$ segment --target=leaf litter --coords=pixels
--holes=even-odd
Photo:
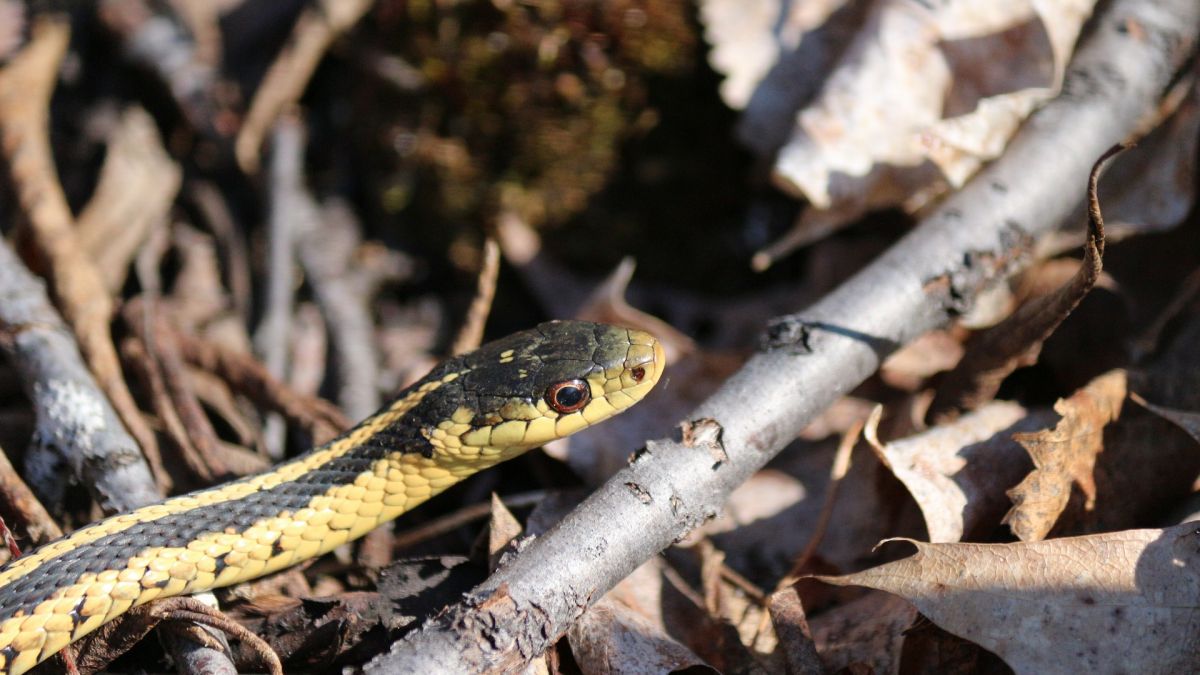
[[[671,365],[661,386],[624,417],[474,478],[363,541],[282,574],[218,593],[224,617],[164,604],[177,617],[230,623],[233,659],[246,668],[270,667],[263,644],[291,671],[357,667],[463,595],[578,505],[584,493],[645,452],[645,440],[684,432],[717,471],[742,449],[722,443],[720,416],[678,424],[749,356],[767,319],[803,309],[886,249],[922,211],[1002,153],[1026,115],[1059,94],[1064,70],[1096,4],[1088,0],[922,3],[905,1],[704,2],[614,3],[354,3],[358,25],[315,25],[313,8],[267,11],[268,2],[139,3],[76,21],[63,68],[43,66],[40,82],[57,82],[49,114],[17,96],[0,107],[0,125],[50,116],[54,165],[39,151],[36,171],[13,171],[0,187],[5,233],[35,270],[62,283],[58,300],[147,457],[157,452],[157,486],[176,491],[265,467],[277,422],[290,455],[336,434],[364,410],[462,344],[551,317],[580,316],[650,330],[665,342]],[[1200,118],[1194,66],[1178,75],[1138,147],[1117,160],[1102,190],[1110,225],[1079,235],[1086,211],[1018,254],[1032,266],[1011,283],[1000,280],[957,321],[892,353],[876,375],[817,416],[792,447],[734,491],[724,510],[591,603],[559,643],[530,664],[531,672],[911,672],[1195,672],[1198,533],[1176,515],[1193,512],[1200,469],[1200,304],[1196,300],[1195,154]],[[146,46],[155,26],[186,26],[195,38],[139,76],[166,79],[133,98],[77,85],[117,78],[83,47],[99,29],[109,41]],[[153,639],[119,656],[166,615],[148,610],[123,622],[80,663],[122,672],[168,667]],[[0,440],[15,459],[3,482],[15,484],[35,418],[19,389],[20,369],[0,359]],[[270,130],[291,124],[312,134],[305,160],[275,186],[268,170],[249,178],[225,151],[266,142],[264,170],[278,155]],[[1,0],[0,70],[44,49],[44,9]],[[242,84],[296,56],[265,38],[286,26],[330,54],[260,97]],[[677,133],[677,147],[711,149],[736,136],[759,161],[663,153],[657,144]],[[16,197],[31,185],[54,196],[55,215],[78,231],[28,219]],[[256,346],[250,334],[268,309],[288,316],[287,337]],[[293,199],[306,221],[264,225],[272,199]],[[94,518],[92,503],[53,505],[66,530]],[[663,82],[707,95],[674,111],[662,100]],[[679,119],[719,107],[718,94],[740,116],[679,125]],[[89,297],[112,301],[111,324],[81,313]],[[278,123],[259,119],[283,97],[302,114]],[[283,236],[296,249],[271,266],[262,254]],[[107,341],[119,347],[123,373],[114,374]],[[880,405],[862,443],[852,432]],[[486,240],[495,237],[506,261],[499,268]],[[703,58],[727,78],[705,81]],[[1063,186],[1063,199],[1077,200],[1084,186]],[[1146,39],[1146,26],[1125,25],[1128,36]],[[258,61],[239,46],[263,44]],[[775,270],[749,278],[750,263]],[[790,197],[762,190],[770,179]]]

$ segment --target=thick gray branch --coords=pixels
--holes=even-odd
[[[469,595],[367,665],[367,672],[477,672],[516,669],[544,651],[584,610],[633,569],[718,512],[729,493],[791,441],[822,409],[871,375],[888,353],[967,308],[980,288],[1015,269],[1036,237],[1069,216],[1084,196],[1089,168],[1097,157],[1136,128],[1138,120],[1153,110],[1169,80],[1192,51],[1200,25],[1200,4],[1193,0],[1116,0],[1100,20],[1072,63],[1063,94],[1029,119],[1006,153],[870,266],[799,316],[785,317],[770,329],[769,347],[755,356],[692,414],[694,419],[709,417],[720,423],[727,460],[715,464],[711,452],[672,441],[653,442],[634,464],[618,473],[564,520]]]
[[[25,474],[31,486],[45,504],[60,504],[67,486],[64,467],[91,491],[92,495],[106,514],[130,510],[162,499],[137,443],[130,437],[82,359],[75,339],[48,299],[44,285],[23,264],[8,245],[0,239],[0,346],[18,369],[26,392],[35,407],[37,422],[31,450],[26,455]]]

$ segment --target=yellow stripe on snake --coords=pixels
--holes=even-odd
[[[611,417],[639,401],[657,383],[665,364],[662,346],[646,332],[578,321],[550,322],[489,344],[472,353],[445,361],[374,415],[331,442],[261,474],[175,498],[95,523],[13,561],[0,570],[0,673],[19,674],[133,607],[156,599],[207,590],[246,581],[325,553],[400,515],[473,473]]]

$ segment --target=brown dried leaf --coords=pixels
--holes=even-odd
[[[1087,194],[1089,204],[1088,233],[1084,248],[1084,258],[1076,272],[1068,282],[1053,292],[1023,304],[1015,313],[994,327],[983,332],[972,342],[958,365],[941,383],[926,419],[935,420],[973,409],[994,397],[1002,381],[1017,368],[1035,364],[1044,342],[1090,291],[1100,277],[1104,247],[1104,226],[1097,195],[1097,185],[1101,172],[1110,159],[1127,146],[1115,146],[1098,159],[1090,174]]]
[[[900,675],[1012,675],[1013,670],[996,655],[969,641],[948,632],[923,617],[919,617],[905,633],[905,639],[901,654],[899,671]]]
[[[1086,507],[1090,510],[1095,504],[1096,488],[1093,472],[1097,456],[1104,448],[1103,428],[1119,417],[1126,394],[1126,373],[1117,369],[1099,377],[1067,399],[1059,399],[1054,409],[1063,417],[1054,428],[1034,433],[1017,433],[1012,437],[1028,451],[1036,468],[1016,487],[1008,492],[1014,506],[1003,519],[1023,541],[1041,540],[1049,532],[1068,503],[1072,484],[1078,485],[1086,499]]]
[[[276,595],[256,597],[252,602],[236,606],[235,615],[244,624],[265,638],[289,670],[328,670],[335,661],[350,652],[368,652],[386,645],[389,631],[397,628],[407,620],[396,613],[390,598],[375,592],[352,591],[329,597],[288,598]]]
[[[917,615],[916,609],[900,598],[884,593],[872,593],[820,614],[810,621],[813,637],[825,668],[831,672],[876,673],[895,673],[899,662],[905,632]]]
[[[522,526],[498,495],[491,493],[491,516],[489,529],[488,550],[489,570],[494,571],[499,565],[500,559],[522,532]]]
[[[1049,411],[1028,411],[1016,403],[995,401],[955,421],[903,439],[881,444],[875,434],[874,426],[869,424],[866,437],[880,458],[906,487],[921,509],[931,542],[956,542],[973,533],[980,534],[995,526],[1009,503],[1005,491],[1030,471],[1026,453],[1012,438],[1012,433],[1042,429],[1054,422],[1054,415]]]
[[[1130,392],[1130,398],[1140,405],[1177,425],[1200,443],[1200,413],[1181,410],[1155,405],[1148,402],[1136,393]]]
[[[820,675],[826,671],[820,660],[800,598],[794,587],[790,586],[772,594],[768,600],[768,607],[778,642],[778,649],[782,652],[788,672],[793,674]]]
[[[588,610],[571,626],[567,636],[579,667],[585,675],[605,675],[623,673],[667,673],[686,669],[690,672],[718,672],[686,647],[673,639],[660,628],[624,604],[605,597]]]
[[[934,544],[912,541],[918,553],[905,559],[842,577],[819,577],[828,584],[865,586],[887,591],[908,599],[926,616],[946,630],[966,638],[999,655],[1016,671],[1054,675],[1058,673],[1165,673],[1196,672],[1200,665],[1200,530],[1194,522],[1166,529],[1134,530],[1044,541],[1006,544]]]
[[[958,335],[953,330],[935,330],[927,332],[890,355],[880,367],[879,376],[886,384],[910,392],[919,391],[929,377],[939,372],[947,371],[955,367],[964,354],[964,348]]]

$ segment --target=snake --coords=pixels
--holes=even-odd
[[[14,559],[0,569],[0,674],[20,674],[130,609],[157,599],[209,590],[257,578],[330,551],[407,512],[452,485],[477,472],[616,415],[641,400],[656,385],[666,363],[662,344],[645,331],[582,321],[552,321],[495,341],[470,353],[445,360],[371,416],[333,440],[259,474],[173,498],[99,521]]]

